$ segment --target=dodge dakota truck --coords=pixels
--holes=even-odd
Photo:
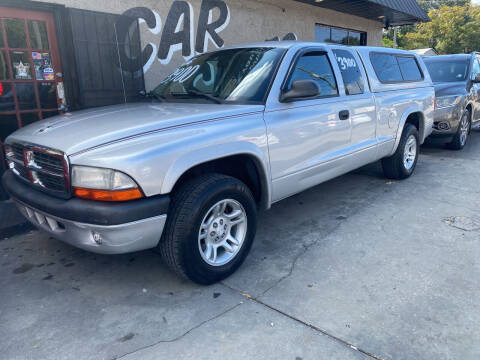
[[[435,102],[434,89],[428,72],[421,58],[410,52],[385,48],[357,47],[301,42],[267,42],[221,49],[195,56],[167,77],[140,102],[68,113],[21,128],[6,139],[5,154],[10,169],[3,176],[4,186],[27,219],[53,237],[85,250],[106,254],[116,254],[155,248],[175,272],[200,284],[214,283],[230,275],[241,265],[251,248],[257,225],[257,211],[267,209],[274,203],[323,182],[380,159],[387,179],[406,179],[414,172],[419,154],[419,147],[432,131]]]

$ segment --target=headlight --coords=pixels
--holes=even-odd
[[[137,199],[143,196],[135,181],[127,175],[116,170],[84,166],[72,166],[72,185],[75,196],[92,200],[109,201],[124,201]]]
[[[461,99],[461,96],[447,96],[443,97],[437,97],[436,99],[437,109],[439,109],[451,107],[456,105],[460,103]]]

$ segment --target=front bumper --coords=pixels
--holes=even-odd
[[[170,198],[166,195],[121,203],[107,203],[73,198],[68,200],[58,199],[38,191],[19,180],[10,170],[3,175],[3,183],[5,188],[17,205],[24,216],[38,228],[49,233],[52,237],[88,251],[105,254],[114,254],[127,253],[152,248],[158,244],[165,224]]]
[[[435,110],[434,119],[433,131],[431,136],[435,138],[453,138],[457,131],[460,121],[462,114],[462,107],[458,106]]]

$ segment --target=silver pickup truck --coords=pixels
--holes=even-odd
[[[6,139],[5,151],[10,170],[3,175],[3,184],[22,212],[33,224],[60,240],[92,252],[114,254],[157,248],[168,265],[179,274],[201,284],[208,284],[221,280],[236,270],[246,257],[255,236],[258,210],[270,208],[270,204],[381,158],[385,175],[392,179],[405,179],[414,172],[419,152],[419,146],[432,131],[434,108],[434,89],[424,62],[413,53],[385,48],[353,47],[297,42],[268,42],[222,49],[194,57],[162,81],[142,102],[68,113],[22,128]]]

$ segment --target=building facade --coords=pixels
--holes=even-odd
[[[18,128],[62,112],[134,101],[141,91],[151,90],[176,67],[197,54],[230,45],[268,40],[301,40],[343,43],[349,45],[364,45],[381,46],[383,27],[410,24],[421,21],[428,21],[428,16],[414,0],[187,0],[183,1],[165,0],[52,0],[39,1],[19,0],[0,0],[0,144],[12,132]]]

